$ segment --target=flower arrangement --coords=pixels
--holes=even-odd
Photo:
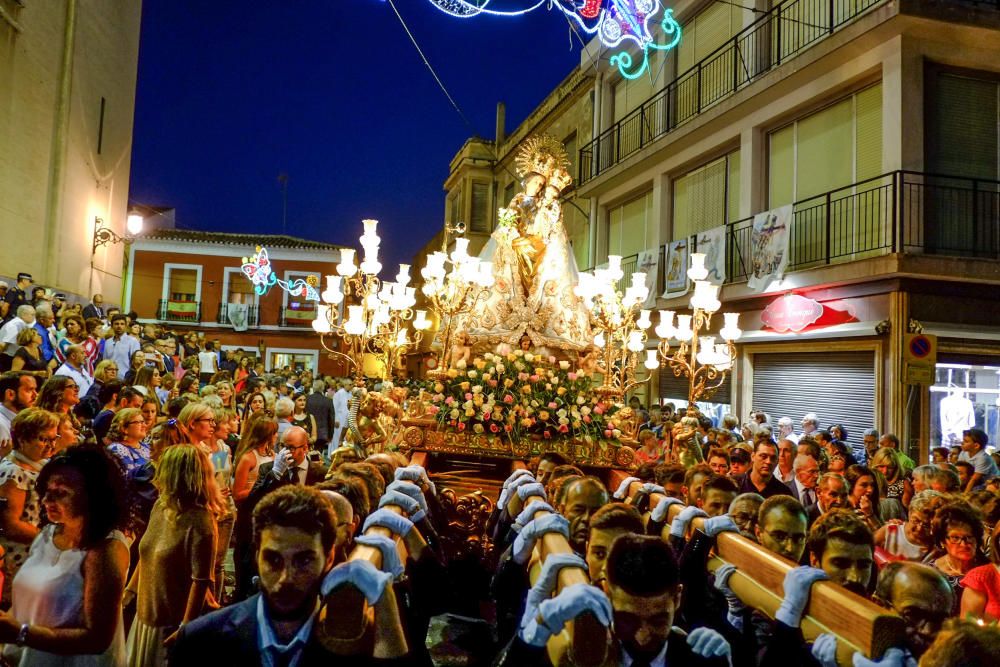
[[[619,406],[604,401],[591,391],[592,381],[588,374],[572,368],[570,362],[521,350],[513,350],[497,354],[489,353],[468,363],[460,362],[447,371],[447,377],[430,385],[430,413],[435,416],[440,427],[458,431],[493,435],[516,439],[535,437],[543,439],[577,439],[592,443],[603,440],[616,440],[622,436],[612,416]]]

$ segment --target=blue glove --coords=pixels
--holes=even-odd
[[[626,499],[631,483],[642,481],[635,477],[627,477],[622,482],[612,496],[616,499],[621,500]]]
[[[365,533],[370,527],[379,526],[390,530],[393,534],[405,538],[410,532],[414,526],[413,522],[406,518],[388,509],[379,509],[368,516],[363,524],[362,533]]]
[[[555,514],[555,509],[546,502],[534,502],[524,507],[516,519],[515,524],[518,528],[522,528],[533,519],[536,513],[544,510]]]
[[[550,554],[545,560],[538,578],[534,585],[530,588],[525,601],[525,610],[522,616],[521,626],[525,625],[537,615],[538,607],[542,602],[550,597],[557,584],[559,572],[565,567],[577,567],[587,571],[588,567],[585,561],[574,553]]]
[[[430,480],[424,468],[418,465],[413,464],[408,466],[397,468],[394,474],[395,481],[409,481],[420,486],[421,484],[425,485],[430,489],[431,493],[436,495],[436,489],[434,484]]]
[[[520,485],[516,490],[517,495],[523,503],[529,497],[535,496],[539,497],[543,500],[547,500],[544,485],[536,482],[534,483]]]
[[[275,456],[273,461],[272,472],[277,478],[283,478],[289,469],[292,459],[290,452],[285,448],[281,448]]]
[[[529,473],[528,474],[520,475],[513,479],[509,480],[509,483],[503,488],[497,505],[502,509],[506,508],[509,501],[512,495],[519,486],[536,482],[535,478]]]
[[[392,575],[378,570],[370,562],[358,559],[345,562],[334,567],[325,577],[321,586],[321,594],[325,597],[332,591],[344,584],[352,584],[363,594],[370,605],[374,605],[381,599],[386,587],[392,579]]]
[[[734,565],[727,563],[718,568],[714,574],[714,587],[723,595],[726,600],[728,605],[727,620],[732,626],[738,630],[742,630],[743,626],[743,620],[742,613],[746,608],[743,602],[728,585],[728,580],[737,569]]]
[[[731,647],[721,634],[707,627],[700,627],[691,631],[687,637],[687,644],[691,647],[692,653],[706,659],[715,658],[725,658],[728,660],[731,656]]]
[[[656,484],[650,483],[645,483],[640,487],[640,491],[649,494],[658,493],[663,495],[667,495],[665,489],[661,486]]]
[[[667,518],[669,507],[673,505],[683,505],[684,503],[679,499],[668,496],[660,500],[660,501],[653,509],[650,515],[650,519],[655,522],[660,523],[664,522]]]
[[[696,517],[707,517],[708,515],[701,509],[695,506],[687,506],[674,518],[670,528],[670,536],[683,538],[691,521]]]
[[[396,491],[408,496],[417,502],[422,510],[426,512],[427,508],[426,501],[422,492],[417,484],[408,481],[398,480],[393,482],[386,487],[386,491]]]
[[[703,523],[701,529],[708,537],[713,538],[717,537],[721,532],[733,532],[738,534],[739,530],[732,518],[727,515],[707,518]]]
[[[408,514],[411,521],[415,523],[423,519],[425,513],[420,507],[419,503],[408,496],[398,491],[393,490],[385,493],[380,500],[378,507],[381,508],[390,504],[399,506]]]
[[[825,633],[817,637],[812,646],[811,652],[814,658],[820,663],[821,667],[838,667],[837,658],[837,640],[835,636],[831,634]]]
[[[811,587],[815,582],[828,579],[827,575],[821,570],[807,566],[800,566],[791,570],[786,574],[783,585],[784,597],[775,615],[775,619],[790,627],[799,627],[802,615],[809,601]]]
[[[381,552],[382,558],[382,565],[380,569],[384,572],[390,573],[395,578],[400,577],[404,571],[395,542],[393,539],[380,535],[362,535],[355,538],[355,543],[376,548]]]
[[[859,652],[855,652],[853,656],[853,663],[854,667],[917,667],[917,662],[910,652],[896,647],[887,650],[884,654],[881,660],[874,660],[867,658]]]
[[[514,471],[504,482],[502,488],[508,488],[513,481],[523,476],[533,477],[531,478],[534,479],[534,475],[529,470],[525,468],[521,468]]]
[[[539,605],[537,614],[522,627],[520,633],[521,639],[531,646],[543,647],[551,636],[560,632],[567,622],[588,611],[594,614],[600,623],[606,627],[610,625],[613,612],[610,602],[605,594],[598,588],[585,583],[578,583],[565,588],[556,597],[545,600]],[[542,618],[542,623],[538,623],[538,617]]]
[[[547,514],[531,521],[525,525],[515,539],[512,550],[512,555],[515,562],[523,565],[528,561],[537,539],[547,533],[556,532],[569,539],[569,521],[558,514]]]

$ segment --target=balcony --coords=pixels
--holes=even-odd
[[[259,326],[259,306],[253,305],[247,305],[246,327],[255,327]],[[220,303],[218,307],[216,322],[221,325],[233,325],[228,313],[228,306],[231,304]]]
[[[896,171],[795,202],[790,232],[787,272],[861,260],[895,253],[931,256],[1000,260],[1000,181],[980,180],[908,171]],[[726,224],[726,284],[744,283],[752,269],[752,217]],[[637,270],[638,255],[622,259],[623,284],[630,284],[631,274]],[[664,289],[665,247],[661,245],[657,290],[660,295]],[[690,236],[689,243],[692,253],[697,251],[697,236]]]
[[[201,303],[196,301],[166,299],[162,299],[158,301],[157,319],[164,322],[175,322],[182,323],[197,324],[201,322]]]
[[[597,177],[750,84],[788,60],[845,26],[876,5],[883,4],[887,0],[784,0],[677,78],[634,110],[579,150],[579,181],[581,185]]]

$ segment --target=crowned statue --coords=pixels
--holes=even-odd
[[[575,355],[591,342],[588,312],[582,300],[574,294],[578,272],[563,221],[561,194],[572,182],[569,172],[569,159],[561,143],[547,135],[527,139],[517,153],[515,165],[523,190],[515,195],[506,208],[500,209],[497,227],[480,255],[480,259],[493,261],[494,288],[483,306],[468,316],[463,327],[471,344],[493,346],[504,344],[517,347],[526,336],[535,348],[543,348],[562,356]]]

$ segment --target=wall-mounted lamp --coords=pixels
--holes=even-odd
[[[128,242],[132,241],[134,237],[142,231],[143,227],[143,217],[136,209],[132,209],[128,214],[126,224],[127,234],[124,236],[117,234],[112,228],[104,226],[104,219],[96,216],[95,221],[95,227],[92,244],[92,254],[95,254],[98,247],[123,242]]]

